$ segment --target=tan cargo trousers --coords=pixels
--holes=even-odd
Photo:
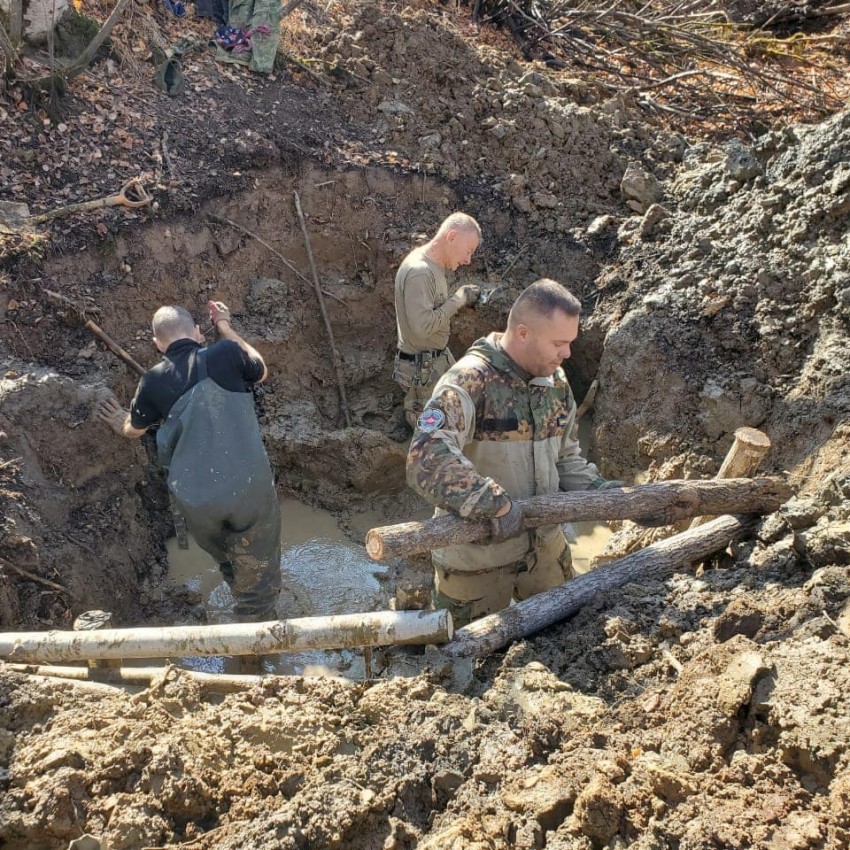
[[[434,608],[450,610],[456,628],[494,612],[508,607],[512,599],[520,601],[539,593],[559,586],[574,576],[569,545],[561,531],[549,539],[543,548],[533,550],[520,561],[507,565],[470,570],[449,569],[435,563]]]

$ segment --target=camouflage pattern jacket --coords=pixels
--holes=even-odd
[[[409,450],[407,469],[408,485],[437,507],[436,516],[450,511],[469,518],[491,518],[512,499],[569,490],[586,490],[601,479],[597,468],[582,457],[576,437],[576,404],[562,368],[549,378],[532,377],[522,369],[497,345],[501,334],[494,333],[474,343],[465,356],[442,376],[420,419]],[[561,531],[558,525],[532,530],[503,543],[484,546],[468,544],[433,551],[433,560],[447,568],[472,570],[517,562]]]

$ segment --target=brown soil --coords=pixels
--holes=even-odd
[[[172,529],[163,485],[144,444],[130,445],[91,420],[92,404],[107,387],[127,403],[137,377],[90,337],[72,310],[45,294],[57,291],[80,304],[145,367],[155,363],[147,322],[159,303],[181,303],[201,317],[211,296],[232,304],[238,326],[269,361],[271,379],[257,395],[258,412],[281,490],[335,511],[348,529],[357,510],[400,521],[422,506],[404,486],[405,428],[399,390],[390,378],[394,333],[391,280],[399,259],[451,209],[464,208],[480,219],[486,237],[474,264],[457,279],[503,285],[491,302],[458,316],[451,345],[458,354],[481,333],[501,325],[516,292],[542,274],[563,280],[581,297],[587,317],[570,369],[577,396],[599,375],[593,447],[605,473],[627,480],[713,476],[739,425],[758,426],[774,439],[766,469],[787,472],[798,496],[762,522],[756,534],[707,563],[598,597],[577,616],[480,663],[448,665],[439,654],[376,653],[377,679],[360,683],[275,676],[243,694],[215,698],[172,667],[150,689],[95,687],[0,670],[0,846],[55,850],[88,833],[110,850],[149,848],[559,848],[578,850],[839,849],[850,844],[850,759],[846,731],[850,631],[850,384],[850,256],[847,252],[850,112],[811,126],[779,126],[752,142],[702,142],[651,124],[628,97],[607,98],[592,81],[524,64],[500,33],[475,38],[462,13],[349,3],[325,14],[313,9],[286,37],[321,60],[329,86],[298,70],[261,81],[193,52],[184,62],[190,85],[181,99],[153,94],[145,74],[132,74],[133,41],[116,30],[117,72],[102,61],[73,87],[63,125],[43,125],[42,139],[12,122],[21,92],[0,92],[3,200],[27,201],[34,210],[108,191],[138,170],[155,191],[158,209],[132,214],[112,210],[61,220],[27,239],[3,239],[0,403],[0,625],[5,631],[67,627],[82,610],[109,609],[119,624],[186,622],[194,597],[166,583],[164,541]],[[305,209],[356,424],[344,429],[334,373],[293,205],[296,190]],[[304,276],[295,274],[261,243],[208,218],[209,213],[238,222],[285,255]],[[620,182],[631,167],[649,175],[645,197],[624,194]],[[151,11],[167,39],[180,29]],[[628,527],[610,546],[628,544]],[[161,154],[168,133],[171,167]]]

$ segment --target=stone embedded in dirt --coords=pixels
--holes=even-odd
[[[654,202],[647,210],[640,225],[638,233],[641,239],[649,239],[654,233],[661,222],[668,218],[670,214],[668,210],[660,204]]]
[[[780,510],[779,514],[787,525],[795,531],[811,527],[826,513],[828,507],[814,497],[796,496],[785,503]]]
[[[743,183],[755,177],[763,171],[763,167],[761,163],[751,150],[736,140],[726,143],[726,170],[731,179]]]
[[[577,797],[572,817],[575,831],[589,837],[597,845],[604,844],[620,831],[624,806],[621,794],[617,788],[607,777],[597,774],[591,780],[583,789]]]
[[[846,565],[850,563],[850,521],[833,523],[821,521],[814,527],[807,531],[797,535],[795,539],[795,547],[798,552],[803,555],[815,566],[822,566],[836,564]]]
[[[658,202],[663,197],[663,190],[660,183],[654,175],[631,162],[627,167],[620,183],[620,190],[627,205],[636,212],[642,214],[646,212],[652,204]]]
[[[403,102],[399,101],[382,101],[377,107],[378,110],[387,114],[394,115],[406,115],[413,114],[413,110]]]

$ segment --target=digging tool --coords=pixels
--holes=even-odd
[[[118,193],[100,199],[68,205],[51,211],[26,218],[20,221],[21,225],[39,224],[63,216],[111,206],[121,206],[131,209],[141,208],[152,202],[152,197],[148,195],[141,181],[137,178],[132,178],[123,185]]]
[[[791,496],[791,489],[779,478],[748,479],[667,481],[629,487],[590,491],[561,492],[515,500],[524,513],[523,525],[525,530],[566,522],[621,519],[643,520],[648,517],[659,518],[666,525],[684,518],[732,513],[768,513],[774,511]],[[485,540],[491,534],[489,521],[464,519],[451,513],[434,519],[370,529],[364,545],[371,560],[378,561],[395,556],[410,555],[448,546]]]
[[[84,323],[84,327],[104,343],[107,347],[111,351],[139,375],[144,375],[145,369],[92,320],[87,318],[87,314],[96,310],[88,308],[59,293],[45,289],[44,293],[51,299],[69,307],[77,314]],[[189,548],[187,523],[175,503],[172,495],[169,490],[169,500],[178,546],[182,551]],[[153,466],[157,467],[155,450],[151,449],[149,453],[149,458]]]
[[[751,532],[755,526],[755,520],[747,517],[722,516],[704,525],[658,542],[641,551],[611,562],[573,579],[558,587],[535,595],[508,608],[482,618],[458,630],[452,640],[439,650],[449,658],[483,657],[518,639],[534,633],[576,613],[598,593],[617,589],[630,582],[649,578],[664,578],[677,569],[701,560]]]

